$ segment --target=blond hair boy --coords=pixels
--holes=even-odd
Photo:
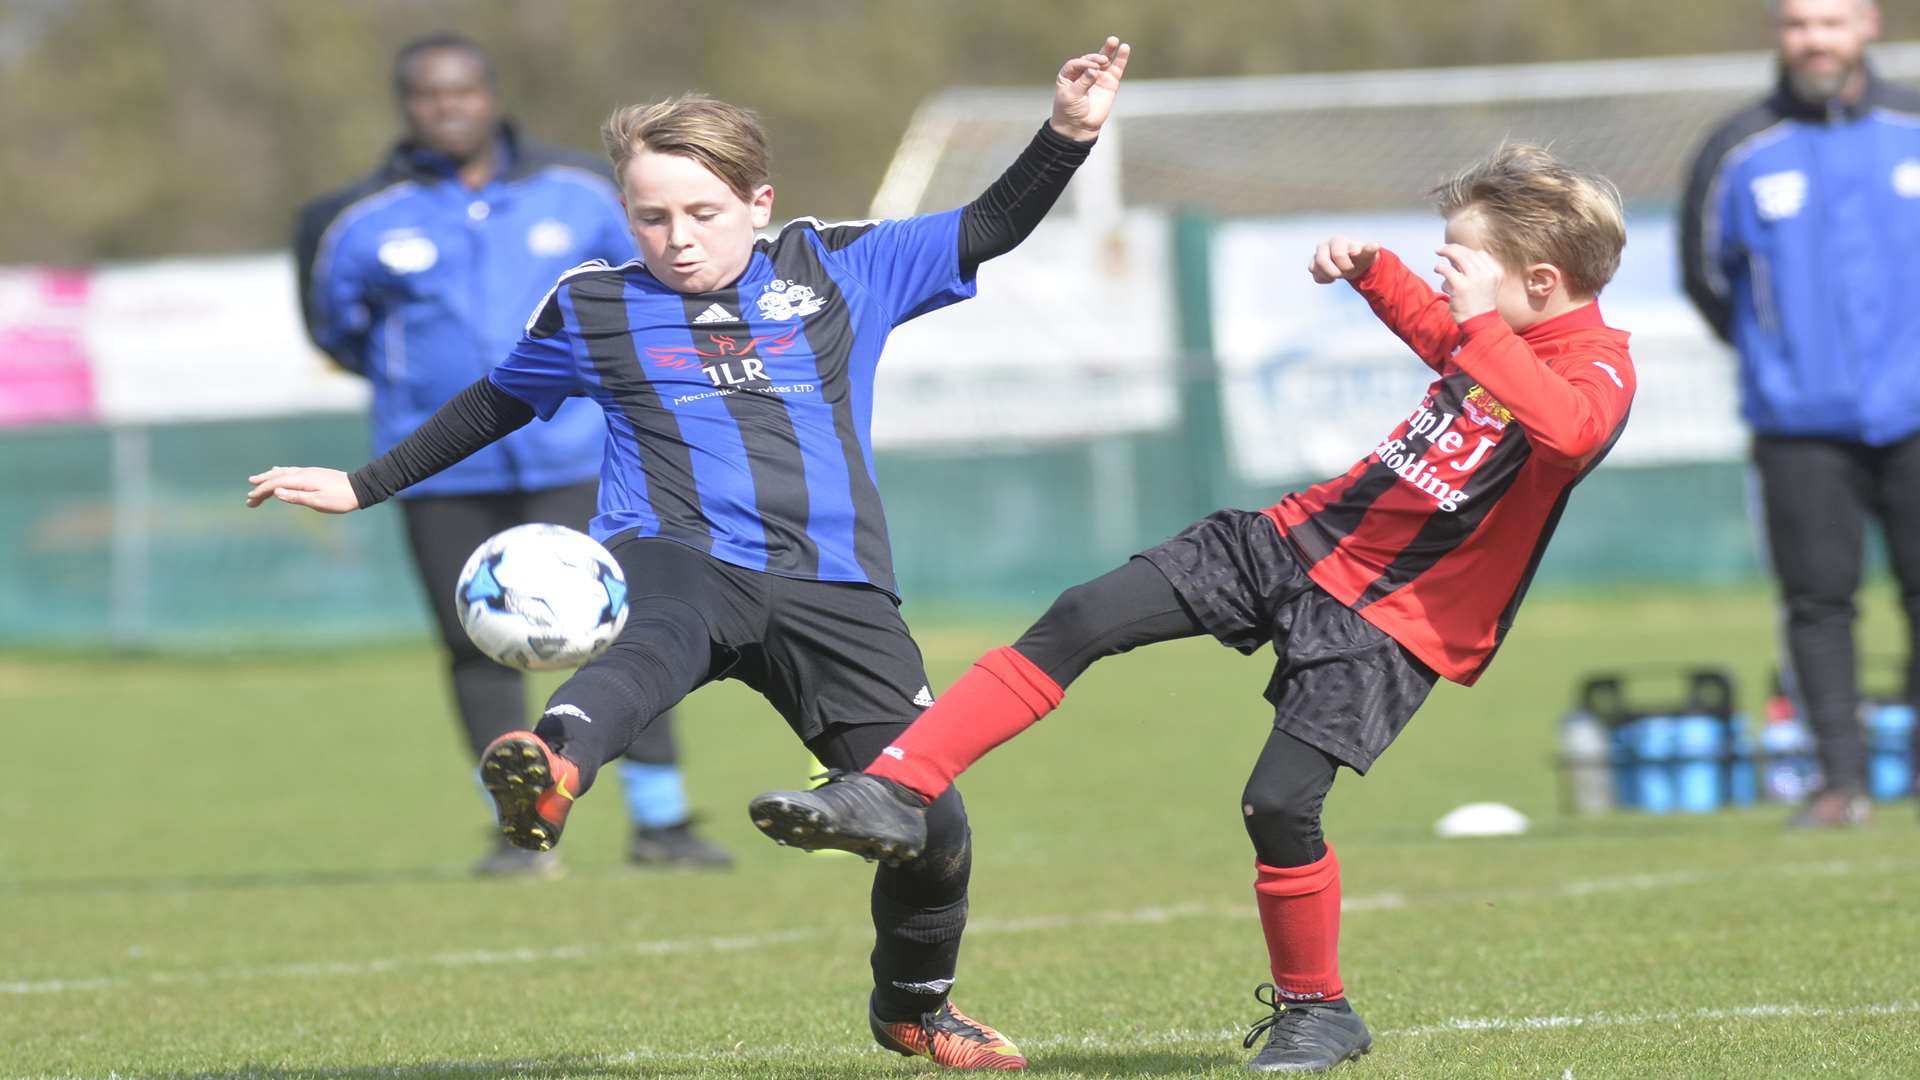
[[[1624,333],[1605,326],[1595,300],[1617,266],[1625,235],[1618,194],[1605,180],[1568,167],[1540,147],[1502,149],[1435,190],[1446,225],[1435,290],[1379,245],[1334,237],[1318,246],[1307,268],[1317,282],[1347,281],[1436,374],[1423,399],[1348,472],[1257,512],[1223,509],[1096,580],[1067,590],[1014,645],[989,652],[865,770],[810,792],[769,792],[751,803],[756,825],[789,843],[869,853],[918,849],[924,805],[942,794],[961,770],[1059,705],[1066,687],[1095,660],[1156,642],[1207,634],[1247,654],[1271,643],[1278,659],[1267,693],[1273,728],[1242,796],[1243,818],[1256,852],[1256,892],[1272,978],[1254,992],[1272,1011],[1245,1040],[1269,1037],[1249,1066],[1257,1071],[1321,1071],[1368,1051],[1372,1036],[1347,1001],[1337,965],[1341,872],[1320,831],[1320,808],[1340,765],[1363,774],[1399,733],[1440,677],[1472,685],[1492,660],[1573,487],[1599,463],[1623,429],[1636,384]]]

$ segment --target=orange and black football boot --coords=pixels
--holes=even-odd
[[[575,764],[552,750],[538,735],[528,731],[513,731],[494,739],[482,753],[480,769],[482,782],[493,799],[501,833],[507,841],[517,847],[535,851],[547,851],[556,845],[579,788],[579,770]]]
[[[971,1019],[957,1009],[950,1001],[916,1019],[896,1022],[882,1021],[874,1011],[870,1000],[869,1021],[876,1041],[883,1047],[905,1056],[925,1057],[942,1066],[959,1069],[1017,1070],[1026,1068],[1027,1060],[1012,1043],[994,1029]]]

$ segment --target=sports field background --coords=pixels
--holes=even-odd
[[[777,719],[737,685],[707,689],[687,704],[684,733],[692,797],[741,864],[731,874],[635,873],[620,861],[622,818],[610,788],[589,794],[561,846],[573,874],[554,883],[474,881],[465,871],[485,842],[484,817],[425,646],[224,661],[11,657],[0,661],[0,703],[9,745],[0,807],[0,1077],[908,1076],[932,1070],[873,1048],[865,1030],[866,866],[772,847],[746,821],[745,798],[801,779],[802,756]],[[1350,1077],[1919,1076],[1920,827],[1911,802],[1882,804],[1872,826],[1852,833],[1786,833],[1778,807],[1700,817],[1569,819],[1556,810],[1552,729],[1579,672],[1618,665],[1719,658],[1757,687],[1773,657],[1773,607],[1760,589],[1535,598],[1480,688],[1443,687],[1369,778],[1341,777],[1326,822],[1345,869],[1344,976],[1377,1041]],[[955,1000],[1021,1044],[1037,1076],[1236,1075],[1264,964],[1235,799],[1266,728],[1265,661],[1195,641],[1158,647],[1095,667],[1056,716],[964,777],[976,836],[973,917]],[[1483,798],[1508,802],[1535,818],[1525,838],[1440,841],[1430,826],[1447,808]],[[938,684],[1018,626],[919,622]],[[1898,640],[1889,590],[1867,595],[1866,640]]]

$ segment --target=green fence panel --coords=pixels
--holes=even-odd
[[[366,456],[366,426],[361,418],[322,416],[116,429],[33,429],[0,434],[0,647],[275,648],[422,635],[429,627],[393,507],[335,518],[273,505],[250,511],[243,506],[244,477],[255,468],[282,463],[356,464]],[[1099,574],[1191,522],[1206,493],[1250,509],[1279,500],[1287,488],[1236,485],[1223,461],[1193,461],[1197,442],[1181,431],[1071,441],[881,452],[877,457],[902,587],[916,613],[1037,613],[1060,589]],[[1760,571],[1747,509],[1745,468],[1737,463],[1658,467],[1602,467],[1577,490],[1535,582],[1542,588],[1712,584],[1751,578]],[[1211,492],[1195,492],[1195,477],[1211,477]]]

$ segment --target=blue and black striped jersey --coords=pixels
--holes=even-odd
[[[547,419],[570,397],[590,396],[602,406],[609,428],[593,535],[603,542],[635,536],[668,538],[742,567],[796,578],[866,583],[897,593],[870,439],[874,378],[883,346],[893,326],[975,294],[973,270],[960,256],[961,210],[907,219],[840,224],[801,219],[757,244],[745,273],[728,289],[698,294],[677,294],[636,261],[617,267],[594,261],[567,272],[535,313],[521,342],[488,378]]]

